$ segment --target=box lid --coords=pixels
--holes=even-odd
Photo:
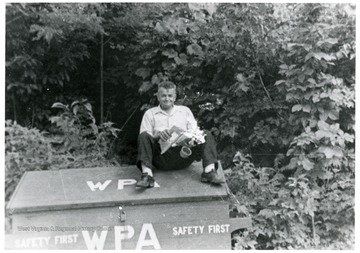
[[[62,210],[67,209],[111,206],[122,205],[132,205],[162,203],[180,202],[189,201],[200,201],[222,199],[227,197],[226,185],[213,185],[200,182],[200,178],[202,171],[202,166],[200,162],[197,162],[185,169],[174,171],[154,171],[154,177],[156,182],[154,188],[142,189],[135,186],[136,182],[141,176],[140,170],[134,166],[118,167],[85,168],[81,169],[68,169],[53,171],[38,171],[26,172],[19,183],[7,207],[11,213],[20,213],[34,211]],[[221,166],[217,172],[224,176]]]

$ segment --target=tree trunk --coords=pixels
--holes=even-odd
[[[101,41],[100,48],[101,46],[100,57],[100,124],[102,124],[104,119],[104,110],[103,99],[104,101],[103,95],[104,97],[103,90],[103,56],[104,58],[103,51],[103,45],[104,47],[103,38],[103,33],[101,33]]]

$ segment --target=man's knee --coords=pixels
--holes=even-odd
[[[208,135],[212,135],[212,133],[208,130],[204,129],[203,131],[206,136]]]
[[[153,141],[153,136],[151,135],[147,132],[143,132],[139,134],[138,139],[138,143],[141,143],[145,141]]]
[[[212,139],[210,140],[215,141],[213,134],[208,130],[204,130],[205,138],[205,140]]]

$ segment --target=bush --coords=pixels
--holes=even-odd
[[[23,127],[8,119],[5,126],[5,199],[8,201],[18,182],[25,171],[46,170],[53,169],[53,154],[50,142],[48,138],[43,135],[39,130],[34,128],[30,129]]]
[[[278,172],[274,169],[266,167],[256,168],[251,161],[251,158],[238,152],[233,161],[237,164],[230,170],[225,171],[229,187],[234,194],[237,204],[235,205],[237,212],[241,215],[251,215],[253,222],[253,227],[242,233],[234,236],[235,249],[259,249],[263,250],[274,249],[353,249],[355,241],[354,232],[354,200],[355,186],[354,177],[350,177],[344,173],[338,173],[324,185],[315,185],[306,174],[299,174],[289,177],[284,173]]]
[[[59,108],[61,111],[59,115],[51,117],[50,121],[58,127],[53,132],[57,134],[53,139],[53,143],[56,148],[57,154],[63,158],[58,165],[61,168],[70,168],[89,167],[104,166],[116,163],[113,153],[114,142],[117,138],[117,134],[120,130],[114,127],[112,122],[106,122],[97,126],[93,114],[91,105],[86,100],[74,101],[70,107],[61,103],[54,103],[52,108]]]
[[[116,159],[112,156],[111,151],[119,130],[113,127],[112,122],[107,122],[97,126],[95,123],[90,104],[85,101],[74,101],[68,110],[68,106],[56,102],[52,107],[61,108],[62,111],[59,116],[50,117],[51,122],[57,125],[51,134],[47,132],[42,132],[34,127],[30,129],[22,126],[10,120],[6,121],[5,136],[5,163],[6,167],[5,176],[5,196],[6,202],[10,198],[17,184],[25,171],[46,170],[108,166],[117,164]]]

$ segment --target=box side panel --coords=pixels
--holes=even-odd
[[[34,233],[37,238],[45,238],[40,248],[67,249],[231,249],[231,239],[228,210],[228,202],[224,201],[205,201],[207,202],[163,204],[132,206],[122,206],[122,222],[119,218],[120,211],[118,207],[112,207],[46,212],[37,212],[13,216],[13,224],[14,236],[17,241],[8,247],[33,249],[39,246],[39,242],[32,244]]]

